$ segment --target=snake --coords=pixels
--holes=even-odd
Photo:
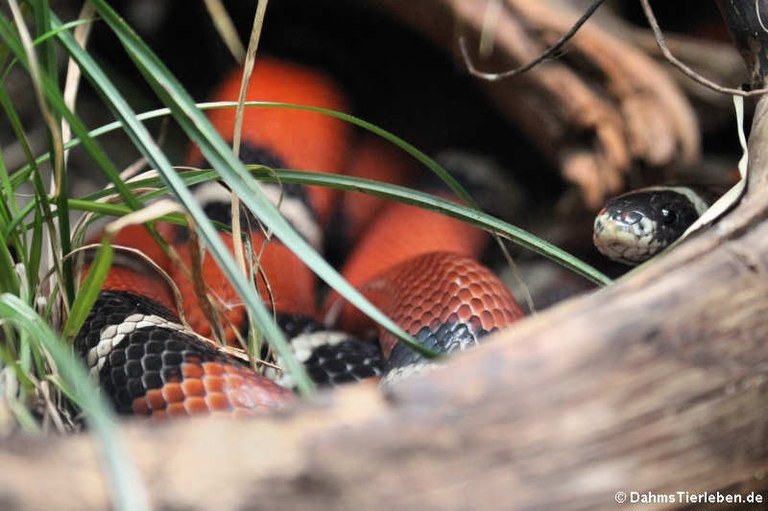
[[[714,195],[708,191],[687,186],[654,186],[631,191],[609,199],[596,215],[593,228],[593,243],[600,252],[611,260],[627,265],[632,266],[648,261],[678,240],[711,205],[714,201]]]
[[[110,240],[118,250],[96,301],[75,340],[75,347],[98,385],[119,414],[156,418],[213,414],[248,415],[271,412],[297,401],[295,376],[284,370],[284,361],[266,348],[255,354],[269,363],[257,364],[242,350],[252,325],[245,307],[209,252],[201,252],[189,227],[154,221],[154,235],[146,224],[125,227]],[[342,277],[421,345],[441,354],[472,348],[491,333],[505,328],[524,317],[520,305],[500,279],[478,260],[490,236],[478,228],[425,209],[354,192],[341,193],[327,187],[262,182],[261,187],[295,230],[319,252],[331,244],[349,249],[338,265]],[[322,387],[361,381],[401,381],[436,364],[368,318],[338,293],[324,289],[304,262],[278,239],[267,235],[255,217],[243,210],[238,217],[244,238],[256,257],[250,263],[253,284],[289,341],[293,354],[304,365],[310,378]],[[247,108],[243,114],[239,158],[246,164],[359,176],[395,184],[407,183],[415,165],[399,150],[374,135],[359,133],[341,120],[315,112],[282,108]],[[350,103],[339,84],[318,70],[276,58],[258,57],[244,100],[300,104],[346,112]],[[209,218],[225,225],[232,224],[232,191],[214,181],[199,185],[194,192]],[[213,101],[233,101],[239,98],[243,69],[234,69],[213,92]],[[237,114],[229,108],[209,111],[208,118],[225,140],[232,143]],[[187,154],[188,166],[203,168],[209,166],[195,146]],[[218,240],[233,251],[235,243],[231,230],[221,230]],[[440,196],[458,201],[451,193],[441,189]]]

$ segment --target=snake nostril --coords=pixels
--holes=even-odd
[[[622,211],[619,218],[622,222],[628,225],[633,225],[641,221],[643,215],[636,211],[632,210]]]

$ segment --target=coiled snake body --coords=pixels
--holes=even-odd
[[[189,271],[197,256],[185,228],[158,224],[157,229],[175,250],[179,260],[171,261],[142,225],[125,228],[113,239],[114,243],[142,251],[174,280],[183,298],[181,309],[188,325],[183,324],[170,288],[141,258],[126,255],[114,263],[97,301],[76,340],[76,347],[119,412],[157,417],[209,413],[247,414],[275,409],[293,400],[291,375],[267,370],[274,380],[252,369],[236,349],[219,347],[210,338],[215,330],[199,301],[201,284],[210,299],[225,342],[235,348],[248,330],[248,317],[237,296],[209,254],[200,263],[204,282],[195,282]],[[468,348],[488,333],[507,326],[524,315],[516,301],[496,276],[476,260],[488,237],[476,228],[419,208],[352,193],[341,196],[328,188],[264,184],[264,188],[299,233],[321,250],[326,232],[343,230],[353,249],[342,267],[342,274],[381,310],[424,345],[445,352]],[[267,240],[254,218],[242,214],[243,225],[259,258],[254,284],[292,341],[293,350],[317,383],[325,384],[407,374],[425,364],[420,355],[375,325],[335,293],[330,293],[322,306],[318,306],[318,285],[311,271],[277,239]],[[244,163],[325,172],[340,172],[400,183],[411,165],[402,155],[379,140],[350,133],[349,125],[317,113],[277,108],[245,109],[241,157]],[[316,71],[265,57],[257,63],[245,99],[303,104],[344,111],[347,105],[335,84]],[[196,191],[209,216],[224,223],[230,223],[230,193],[219,184],[207,183]],[[232,137],[235,115],[233,110],[215,110],[209,118],[226,140]],[[242,76],[238,70],[225,80],[213,99],[236,100]],[[206,166],[198,150],[190,150],[190,165]],[[233,247],[232,234],[221,232],[221,242]],[[328,331],[322,319],[333,324]]]

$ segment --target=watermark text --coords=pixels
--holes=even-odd
[[[679,491],[668,493],[664,493],[629,491],[618,491],[615,495],[615,501],[620,504],[654,504],[658,503],[667,504],[718,504],[722,503],[729,504],[762,504],[768,502],[768,498],[760,492],[751,492],[743,494],[717,491],[713,492],[697,492]]]

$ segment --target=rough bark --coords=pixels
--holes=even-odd
[[[747,2],[743,0],[717,0],[717,4],[725,20],[736,46],[746,63],[750,73],[750,83],[757,86],[762,84],[768,70],[768,45],[768,33],[765,29],[765,19],[768,12],[768,2],[764,0],[756,0],[752,2]]]

